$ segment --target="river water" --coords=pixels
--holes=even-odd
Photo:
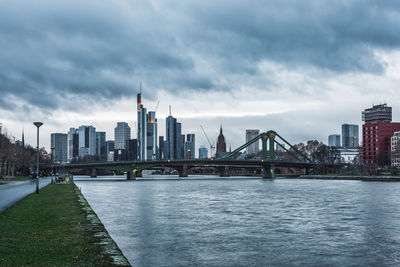
[[[286,179],[267,180],[259,179],[211,179],[199,177],[171,180],[103,181],[76,181],[82,192],[124,254],[133,266],[327,266],[400,266],[400,183],[387,183],[352,181],[299,180]]]

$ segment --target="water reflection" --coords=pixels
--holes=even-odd
[[[400,240],[400,209],[398,204],[400,199],[400,183],[372,183],[352,181],[277,180],[273,181],[264,181],[260,179],[185,179],[181,180],[128,181],[114,182],[105,181],[99,182],[77,181],[85,196],[108,230],[132,264],[139,266],[177,266],[200,265],[214,266],[287,265],[398,265],[400,261],[398,249]]]

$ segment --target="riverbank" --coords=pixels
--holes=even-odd
[[[23,265],[38,266],[48,265],[67,266],[110,266],[114,265],[129,266],[128,262],[115,243],[109,236],[103,225],[74,184],[53,184],[42,189],[39,194],[32,194],[0,214],[0,227],[1,231],[0,242],[0,265],[19,266]]]

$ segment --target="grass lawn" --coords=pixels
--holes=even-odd
[[[0,184],[5,183],[9,182],[8,181],[12,182],[13,181],[22,181],[31,180],[32,178],[28,176],[16,176],[16,177],[11,179],[5,178],[0,179]]]
[[[16,176],[15,179],[12,180],[19,181],[31,180],[32,178],[28,176]]]
[[[0,266],[6,265],[19,266],[24,265],[35,266],[39,265],[76,266],[109,266],[114,264],[111,258],[102,252],[101,239],[93,232],[87,218],[87,214],[80,204],[76,186],[72,184],[54,184],[41,189],[39,194],[32,194],[12,207],[0,214]]]

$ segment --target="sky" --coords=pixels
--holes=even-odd
[[[36,141],[36,129],[31,122],[42,121],[40,140],[41,146],[50,148],[50,134],[56,132],[66,133],[71,126],[92,125],[99,131],[106,131],[108,140],[114,139],[114,128],[119,121],[127,121],[132,129],[132,138],[136,137],[136,95],[142,82],[143,104],[149,110],[154,110],[159,102],[157,111],[159,135],[165,135],[165,119],[171,104],[172,115],[182,122],[183,133],[196,133],[196,146],[208,144],[199,125],[203,126],[211,140],[215,142],[222,124],[228,147],[236,148],[245,142],[245,129],[275,130],[293,144],[314,139],[327,143],[328,135],[340,133],[343,122],[362,125],[361,111],[375,104],[386,103],[393,108],[393,121],[400,121],[400,27],[400,1],[341,0],[335,1],[313,0],[306,1],[290,0],[272,1],[198,0],[188,1],[166,0],[128,1],[117,0],[103,1],[0,0],[0,121],[10,135],[19,140],[24,128],[26,143],[34,145]]]

